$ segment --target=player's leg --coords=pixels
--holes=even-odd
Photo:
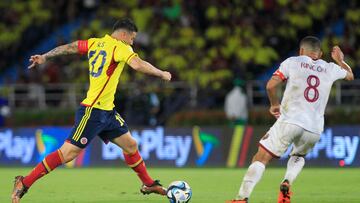
[[[243,178],[240,188],[236,197],[234,200],[226,201],[229,203],[248,203],[248,200],[253,190],[256,185],[260,180],[265,170],[266,165],[272,160],[273,156],[263,148],[259,147],[257,152],[254,156],[252,160],[252,164],[249,167]]]
[[[128,166],[132,168],[137,174],[141,181],[142,181],[143,185],[140,191],[144,194],[156,193],[158,194],[165,195],[166,193],[166,189],[162,187],[158,180],[153,180],[148,173],[147,170],[146,166],[138,150],[138,148],[136,140],[131,136],[130,132],[126,133],[113,139],[112,138],[112,142],[122,148],[125,160]]]
[[[304,130],[302,134],[299,138],[294,140],[294,146],[287,164],[287,169],[283,180],[280,186],[279,199],[281,199],[290,193],[290,187],[294,182],[296,178],[300,173],[302,171],[303,167],[305,164],[305,160],[304,158],[306,155],[313,147],[320,138],[319,134],[312,133],[308,131]]]
[[[278,203],[290,203],[290,199],[292,192],[291,194],[290,188],[293,182],[302,169],[305,163],[303,156],[299,155],[291,155],[288,161],[286,173],[283,180],[280,185],[280,189],[278,197]]]
[[[306,155],[313,147],[320,137],[320,135],[309,132],[303,129],[298,126],[293,125],[292,128],[296,128],[301,129],[301,133],[294,140],[294,145],[288,161],[287,166],[286,172],[283,180],[280,185],[280,189],[278,199],[278,203],[290,203],[290,199],[291,193],[290,188],[293,183],[302,170],[305,164],[305,160],[304,158]]]
[[[21,198],[33,184],[35,182],[58,167],[59,166],[72,160],[81,152],[81,148],[69,143],[65,142],[61,148],[53,152],[48,155],[39,163],[37,165],[26,177],[21,176],[17,176],[15,179],[14,187],[12,195],[12,199],[13,203],[19,202]]]
[[[77,157],[81,150],[87,146],[90,142],[102,128],[101,123],[97,120],[99,116],[97,115],[99,110],[95,110],[95,113],[92,113],[94,108],[88,107],[80,107],[76,113],[75,122],[74,128],[64,144],[58,150],[53,152],[45,157],[43,161],[38,164],[26,177],[21,176],[17,176],[15,179],[14,190],[13,188],[12,199],[13,203],[18,203],[23,195],[27,192],[28,188],[32,186],[33,183],[59,166],[72,160]],[[89,119],[93,122],[88,122]]]
[[[118,137],[113,139],[112,142],[119,146],[123,151],[125,161],[129,167],[130,167],[136,172],[143,184],[148,185],[149,185],[153,184],[154,180],[148,175],[144,162],[138,150],[136,140],[132,138],[130,132],[128,132]]]
[[[57,150],[51,153],[44,158],[43,161],[38,164],[23,180],[24,185],[29,188],[35,181],[54,170],[55,169],[59,166],[65,163],[69,162],[78,156],[82,149],[70,143],[66,142],[64,142],[64,144]]]
[[[253,158],[252,163],[249,167],[244,177],[238,193],[236,197],[236,200],[247,200],[250,196],[253,190],[256,185],[260,180],[265,170],[266,165],[270,162],[273,157],[272,155],[263,148],[259,147],[257,152]]]
[[[285,152],[288,147],[292,142],[296,134],[296,132],[289,131],[286,123],[278,122],[278,120],[262,138],[259,143],[259,149],[253,158],[252,164],[249,167],[247,172],[244,177],[239,191],[234,202],[239,202],[239,200],[248,199],[250,196],[255,186],[260,180],[267,164],[273,158],[278,158]]]
[[[289,159],[287,164],[287,168],[283,181],[286,181],[291,185],[294,181],[298,175],[301,171],[305,163],[304,155],[294,154],[295,155],[291,155]]]
[[[290,185],[294,182],[296,178],[301,171],[305,163],[305,159],[304,158],[306,155],[313,147],[320,138],[319,134],[312,133],[308,131],[304,130],[300,138],[294,141],[294,146],[287,164],[287,168],[286,173],[284,177],[284,180],[288,180]]]
[[[30,172],[28,176],[25,177],[23,181],[26,186],[29,187],[37,180],[43,176],[49,173],[59,166],[63,164],[67,163],[71,161],[78,156],[82,149],[70,143],[66,142],[64,142],[64,144],[57,150],[46,156],[43,161],[38,164],[33,171]]]
[[[122,117],[114,110],[109,112],[108,119],[108,125],[99,135],[105,142],[109,140],[118,146],[123,150],[125,161],[137,174],[143,184],[140,191],[144,194],[157,193],[157,194],[166,195],[166,189],[162,187],[158,180],[153,180],[148,173],[146,166],[138,150],[137,142],[131,135],[129,131],[126,123]]]

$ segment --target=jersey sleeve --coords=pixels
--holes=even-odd
[[[132,57],[137,56],[137,54],[135,53],[130,45],[120,44],[115,48],[114,58],[115,62],[123,62],[128,63]]]
[[[280,67],[273,73],[274,77],[275,75],[280,77],[283,81],[287,80],[289,77],[289,70],[290,62],[288,58],[287,60],[283,61],[280,65]]]
[[[344,79],[346,77],[347,73],[347,71],[343,69],[343,68],[338,65],[334,63],[329,63],[331,67],[331,74],[333,81],[335,81],[339,79]]]

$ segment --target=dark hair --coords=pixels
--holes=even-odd
[[[120,20],[119,20],[115,23],[113,27],[113,31],[115,31],[119,29],[124,29],[130,32],[137,32],[138,30],[137,26],[135,24],[131,19],[125,18]]]
[[[312,36],[307,36],[303,38],[300,42],[300,47],[303,47],[304,46],[312,51],[320,51],[321,49],[321,44],[320,40],[316,37]]]

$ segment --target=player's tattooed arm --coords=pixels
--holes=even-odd
[[[36,66],[44,63],[49,59],[56,56],[72,54],[78,53],[78,47],[77,45],[78,41],[76,41],[71,43],[59,46],[46,53],[42,55],[35,55],[31,56],[29,60],[31,63],[30,67],[29,65],[28,68],[30,69]]]
[[[61,55],[63,55],[74,54],[78,52],[78,48],[77,41],[71,43],[59,46],[53,49],[45,54],[44,55],[45,59],[47,60],[54,57]]]

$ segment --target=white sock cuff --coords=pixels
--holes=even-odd
[[[289,161],[296,163],[299,162],[305,163],[305,158],[301,156],[292,155],[291,157],[290,155]]]

